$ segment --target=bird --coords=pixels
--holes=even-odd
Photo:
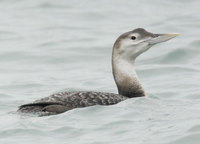
[[[160,34],[156,34],[149,32],[143,28],[136,28],[136,29],[126,32],[120,35],[115,42],[113,46],[112,55],[112,70],[115,82],[118,90],[118,94],[105,92],[85,91],[81,91],[61,92],[53,94],[47,97],[36,100],[31,103],[20,105],[17,112],[24,114],[33,114],[39,116],[46,116],[58,114],[77,108],[81,108],[86,107],[97,105],[113,105],[118,103],[122,101],[137,97],[141,97],[146,95],[144,89],[141,84],[138,78],[137,74],[135,70],[135,61],[137,57],[148,50],[153,46],[160,43],[167,41],[179,35],[178,33]]]

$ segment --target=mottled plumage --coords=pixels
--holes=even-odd
[[[138,78],[134,68],[135,59],[141,54],[146,51],[155,44],[166,41],[178,35],[179,34],[155,34],[147,32],[144,28],[139,28],[132,31],[122,34],[116,41],[113,47],[112,60],[112,66],[114,78],[118,89],[119,94],[96,92],[63,92],[54,94],[48,97],[37,100],[32,103],[26,104],[19,107],[18,112],[36,114],[40,116],[50,115],[57,114],[76,108],[86,107],[96,105],[112,105],[127,99],[130,98],[145,96],[145,92]]]
[[[32,103],[27,104],[20,106],[18,112],[29,113],[37,114],[38,115],[42,116],[47,115],[58,114],[75,108],[79,108],[84,107],[96,105],[112,105],[127,99],[128,98],[121,95],[111,93],[93,92],[59,92],[61,93],[56,93],[48,97],[43,98],[35,101]]]

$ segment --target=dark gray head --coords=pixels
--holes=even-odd
[[[165,34],[154,34],[149,32],[142,28],[137,28],[137,29],[127,32],[121,35],[116,41],[114,45],[114,50],[115,54],[119,56],[124,59],[130,60],[133,59],[133,60],[142,53],[146,51],[151,47],[156,44],[169,40],[177,36],[178,35],[177,33]]]

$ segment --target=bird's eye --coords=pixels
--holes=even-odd
[[[153,34],[153,38],[155,38],[159,36],[159,34]]]
[[[135,36],[131,36],[131,39],[134,40],[137,38]]]

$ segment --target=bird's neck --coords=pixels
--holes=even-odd
[[[118,89],[119,94],[130,98],[135,97],[145,96],[145,92],[141,84],[135,71],[134,64],[134,60],[130,62],[129,61],[118,58],[113,55],[112,60],[112,65],[114,78]]]

